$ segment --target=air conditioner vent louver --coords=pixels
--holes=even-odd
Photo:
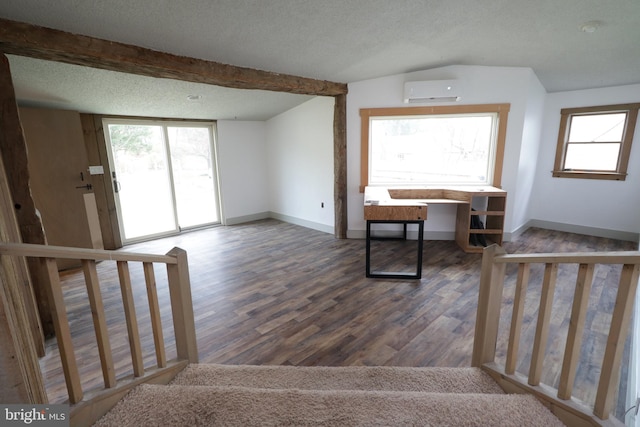
[[[420,103],[443,102],[456,102],[461,100],[461,83],[457,80],[435,80],[431,81],[424,81],[406,82],[404,89],[404,103]]]

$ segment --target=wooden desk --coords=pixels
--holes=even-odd
[[[506,191],[492,186],[418,187],[410,188],[406,187],[376,187],[366,186],[364,200],[364,216],[365,220],[409,221],[426,220],[428,204],[457,204],[456,226],[455,235],[457,244],[467,253],[481,253],[484,247],[470,244],[469,239],[471,235],[476,234],[483,235],[489,244],[496,243],[501,245],[503,241],[504,218],[506,205]],[[471,218],[474,216],[484,217],[485,229],[471,229]],[[477,205],[482,204],[483,209],[471,210],[475,200]],[[482,198],[486,199],[486,203],[480,203]]]
[[[418,224],[418,236],[422,236],[424,232],[424,221],[427,217],[427,204],[421,200],[395,199],[390,196],[386,188],[374,187],[365,187],[365,199],[364,214],[366,222],[366,277],[379,278],[420,279],[422,271],[423,239],[418,237],[417,248],[417,264],[415,273],[372,271],[371,266],[371,240],[385,240],[390,238],[373,237],[371,233],[371,225],[378,223],[402,224],[404,233],[402,238],[407,239],[407,224]]]

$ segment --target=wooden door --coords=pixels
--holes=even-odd
[[[26,139],[32,193],[35,204],[41,216],[48,243],[52,245],[103,249],[97,220],[95,200],[92,189],[87,152],[85,147],[79,112],[30,108],[20,108],[20,117]],[[60,270],[80,266],[79,262],[71,260],[58,260]]]

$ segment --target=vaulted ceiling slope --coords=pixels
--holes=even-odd
[[[188,0],[4,0],[0,4],[0,17],[8,19],[139,46],[165,52],[239,66],[336,82],[350,82],[448,65],[522,66],[532,68],[548,92],[640,83],[640,3],[636,0],[500,0],[483,1],[465,0]]]

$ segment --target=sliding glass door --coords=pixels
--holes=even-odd
[[[220,223],[220,212],[218,198],[212,124],[117,120],[104,120],[105,134],[109,151],[114,189],[122,238],[125,243],[176,233],[184,229]]]
[[[220,221],[216,192],[211,132],[211,128],[201,127],[178,127],[172,126],[167,128],[173,174],[173,182],[175,190],[175,199],[178,223],[181,228],[197,227],[206,224],[216,223]]]

